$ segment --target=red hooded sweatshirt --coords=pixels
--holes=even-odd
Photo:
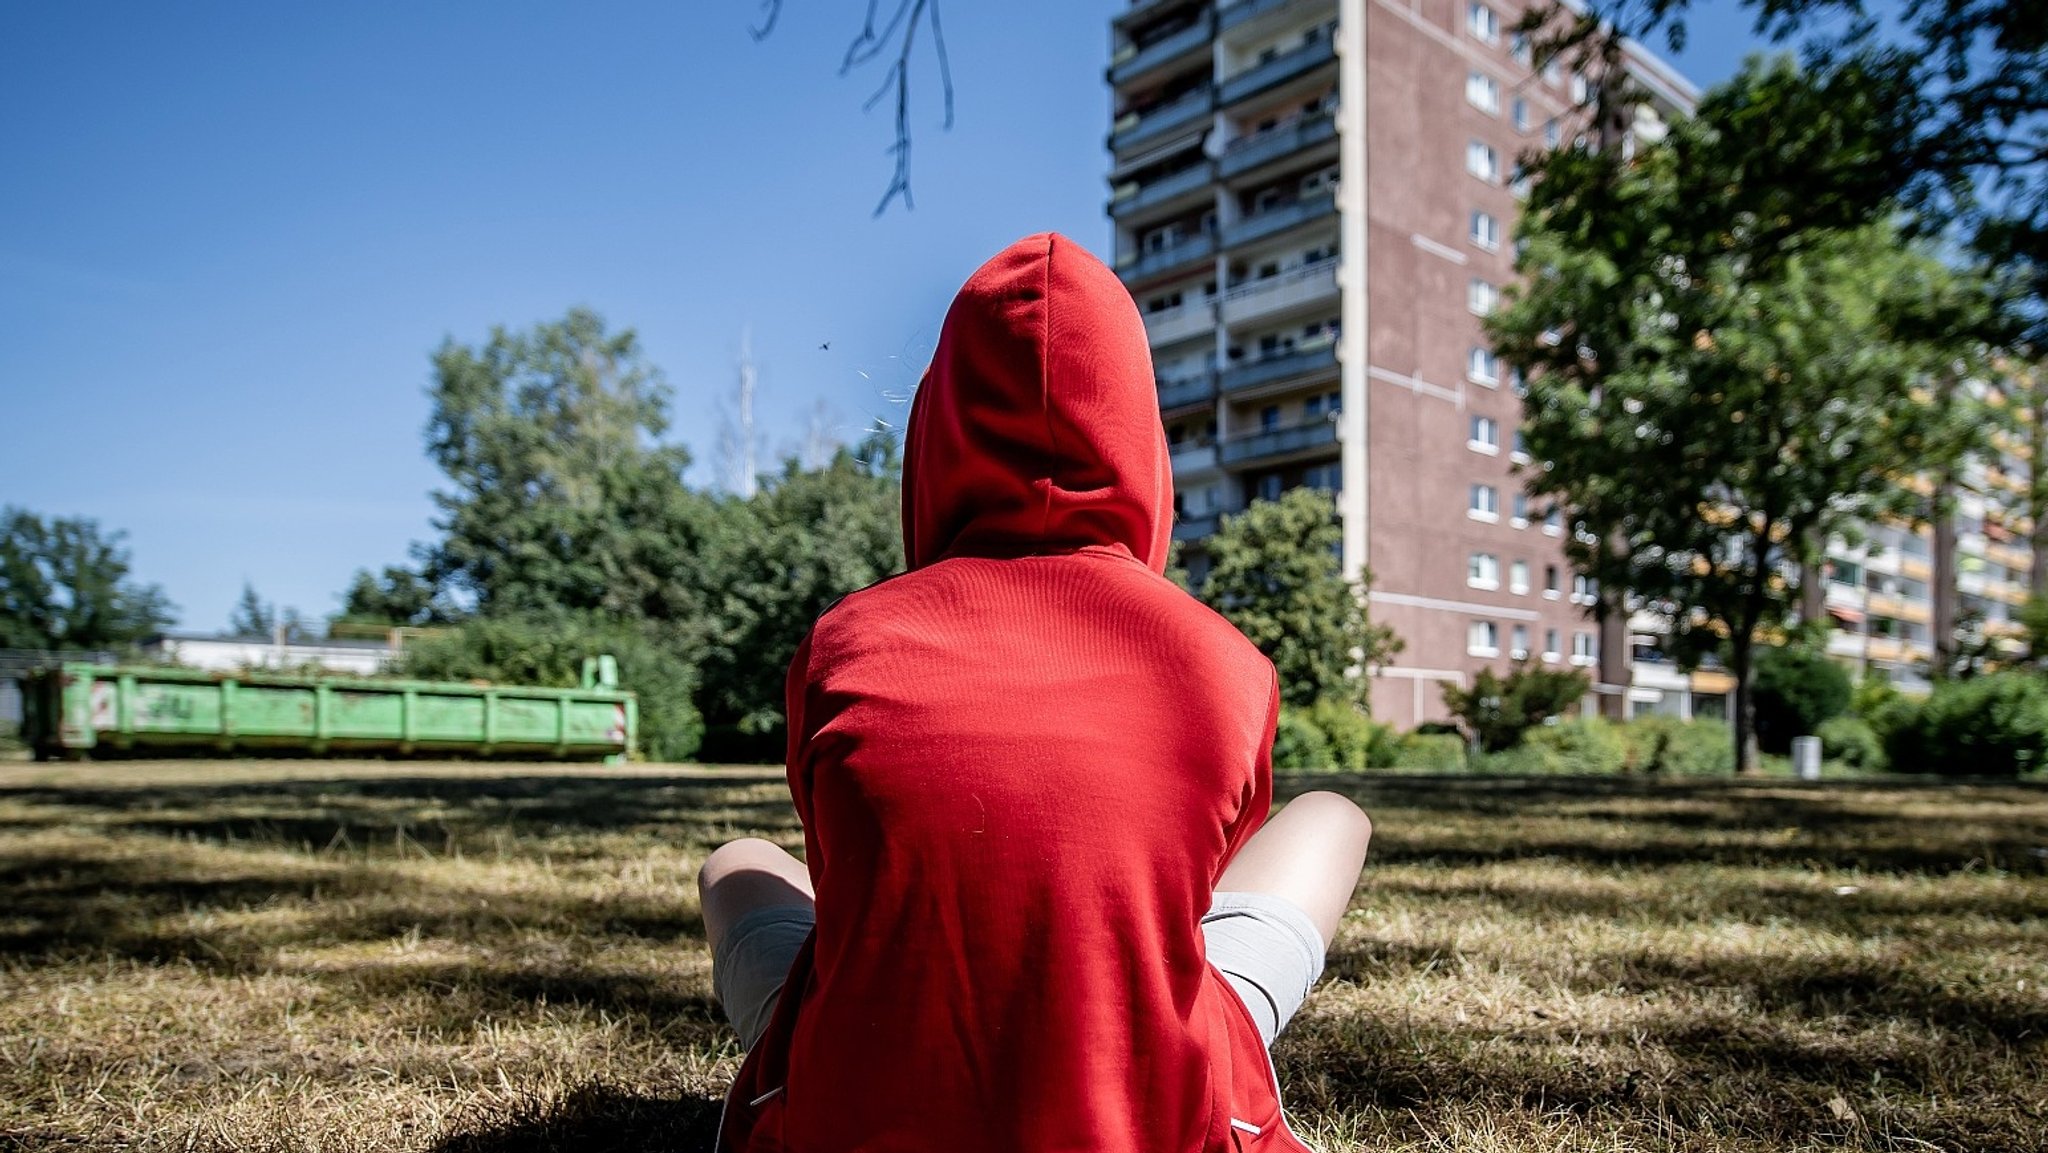
[[[1277,692],[1272,665],[1233,628],[1163,577],[1171,528],[1171,479],[1144,327],[1114,274],[1067,237],[1040,234],[1016,243],[975,272],[955,300],[909,418],[902,513],[909,572],[845,598],[820,619],[788,670],[788,777],[817,894],[815,931],[795,962],[768,1030],[748,1056],[727,1102],[721,1149],[807,1153],[1197,1153],[1306,1149],[1284,1126],[1270,1061],[1250,1015],[1206,957],[1199,925],[1221,871],[1268,813]]]

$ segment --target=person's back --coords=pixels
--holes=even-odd
[[[1261,1025],[1208,957],[1203,935],[1220,874],[1264,819],[1270,800],[1270,746],[1278,699],[1271,664],[1237,632],[1164,578],[1172,491],[1142,322],[1112,273],[1062,237],[1024,240],[984,266],[959,294],[916,402],[906,445],[905,536],[910,572],[848,597],[820,619],[789,669],[790,786],[803,825],[816,922],[729,1097],[722,1145],[733,1149],[1187,1153],[1243,1147],[1298,1148],[1282,1119],[1265,1045],[1286,1014]],[[1319,931],[1293,910],[1314,964],[1320,967]]]

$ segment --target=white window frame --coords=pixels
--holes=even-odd
[[[1497,355],[1483,346],[1474,345],[1468,352],[1466,379],[1474,383],[1489,387],[1497,387],[1499,363]]]
[[[1490,315],[1497,306],[1499,295],[1499,288],[1483,278],[1474,277],[1469,280],[1467,306],[1470,313],[1480,316]]]
[[[1474,139],[1468,141],[1465,166],[1468,174],[1489,184],[1499,184],[1501,169],[1498,151],[1484,141]]]
[[[1468,519],[1491,523],[1497,523],[1499,519],[1499,492],[1496,486],[1475,482],[1468,486]]]
[[[1472,210],[1468,220],[1468,237],[1472,244],[1486,251],[1492,252],[1498,250],[1500,243],[1500,224],[1497,218],[1482,210]]]
[[[1474,69],[1468,71],[1465,92],[1467,104],[1491,116],[1498,115],[1500,108],[1500,83],[1482,70]]]
[[[1588,667],[1597,664],[1598,659],[1596,646],[1593,633],[1583,630],[1576,630],[1573,635],[1573,651],[1570,659],[1573,666]]]
[[[1467,446],[1469,450],[1489,455],[1497,455],[1499,451],[1499,422],[1491,417],[1473,414],[1468,421],[1468,437]]]
[[[1575,71],[1570,75],[1569,90],[1572,103],[1576,105],[1584,105],[1590,97],[1590,83],[1582,73]]]
[[[1533,123],[1530,114],[1530,105],[1525,97],[1517,97],[1512,100],[1510,108],[1511,120],[1513,126],[1517,132],[1525,133],[1529,131]]]
[[[1547,664],[1555,664],[1561,659],[1562,655],[1557,646],[1558,638],[1558,630],[1554,628],[1546,628],[1545,633],[1544,650],[1542,654],[1542,661]]]
[[[1562,596],[1561,589],[1556,585],[1549,582],[1559,573],[1556,565],[1546,565],[1546,585],[1542,594],[1545,599],[1552,600],[1558,599]]]
[[[1497,590],[1499,586],[1499,565],[1497,556],[1490,553],[1471,553],[1468,558],[1468,568],[1467,583],[1468,587],[1486,590]]]
[[[1468,655],[1484,657],[1495,657],[1499,655],[1499,631],[1497,623],[1489,620],[1475,620],[1468,623],[1467,651]]]
[[[1561,510],[1553,508],[1545,519],[1542,530],[1546,535],[1561,536],[1563,532],[1563,520]]]
[[[1515,529],[1526,529],[1530,524],[1527,514],[1528,499],[1526,492],[1518,491],[1514,496],[1511,508],[1520,510],[1512,513],[1510,523]]]
[[[1529,563],[1525,560],[1515,560],[1510,567],[1510,576],[1509,591],[1516,595],[1527,595],[1530,590],[1530,576]]]
[[[1529,655],[1529,635],[1527,626],[1518,624],[1512,627],[1509,654],[1511,658],[1518,661],[1527,659]]]
[[[1467,15],[1466,26],[1468,34],[1486,44],[1496,44],[1499,38],[1500,24],[1499,15],[1489,6],[1476,0],[1470,0],[1467,6]]]

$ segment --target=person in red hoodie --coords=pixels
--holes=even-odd
[[[954,301],[912,410],[904,453],[903,526],[908,571],[844,598],[818,619],[787,672],[788,783],[805,834],[803,862],[764,840],[740,840],[714,851],[699,876],[717,994],[749,1050],[725,1106],[717,1148],[734,1153],[1187,1153],[1307,1149],[1287,1127],[1267,1047],[1315,981],[1365,860],[1371,824],[1352,802],[1328,792],[1299,796],[1267,822],[1278,692],[1273,666],[1236,629],[1163,577],[1171,534],[1171,481],[1145,327],[1114,273],[1065,236],[1035,235],[1012,245],[975,272]]]

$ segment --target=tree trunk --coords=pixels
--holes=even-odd
[[[1602,584],[1598,591],[1596,615],[1598,646],[1598,679],[1604,691],[1597,693],[1597,701],[1602,717],[1617,722],[1626,721],[1628,712],[1628,689],[1631,682],[1631,653],[1628,613],[1621,601],[1621,594]]]
[[[2028,505],[2031,557],[2029,592],[2034,597],[2048,596],[2048,522],[2048,486],[2048,382],[2038,369],[2026,402],[2031,411]]]
[[[1953,675],[1959,650],[1957,631],[1960,604],[1956,562],[1957,532],[1955,512],[1956,480],[1952,470],[1945,470],[1937,480],[1933,496],[1932,525],[1931,637],[1932,649],[1931,671],[1933,679],[1943,680]]]
[[[1755,732],[1755,719],[1751,669],[1751,646],[1746,639],[1731,645],[1731,672],[1735,681],[1732,723],[1736,771],[1738,775],[1749,776],[1759,772],[1759,758]]]

